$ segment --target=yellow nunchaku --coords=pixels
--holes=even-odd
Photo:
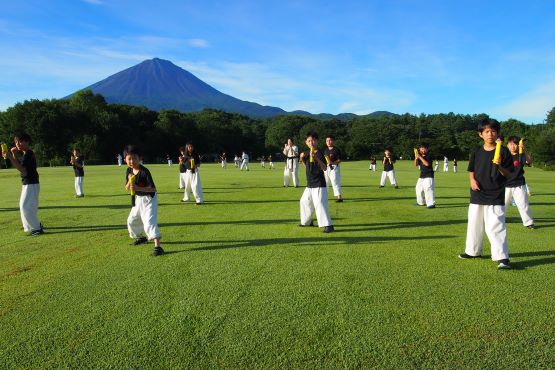
[[[524,150],[523,146],[524,142],[524,138],[521,138],[519,142],[519,153],[520,155],[524,153]]]
[[[5,160],[7,157],[8,149],[7,144],[3,143],[1,145],[2,155]]]
[[[129,180],[130,184],[132,185],[134,184],[136,179],[136,175],[131,175],[129,178]],[[135,190],[133,186],[132,186],[130,188],[130,194],[133,196],[135,196]]]
[[[310,155],[309,162],[313,163],[314,162],[314,158],[313,153],[314,150],[311,146],[310,149]]]
[[[330,165],[331,164],[331,160],[329,156],[327,155],[324,156],[326,161],[327,165]]]
[[[418,150],[419,149],[415,148],[414,149],[415,159],[418,155]]]
[[[75,158],[72,154],[70,158],[70,163],[73,165],[75,161]]]
[[[195,165],[194,159],[192,159],[190,160],[191,168],[192,169],[193,169]]]
[[[503,141],[499,140],[496,142],[496,146],[494,154],[493,163],[498,162],[496,161],[500,158],[501,152],[502,142]]]

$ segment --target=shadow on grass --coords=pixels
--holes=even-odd
[[[441,235],[439,236],[419,236],[413,237],[391,236],[339,237],[327,237],[285,238],[259,239],[245,240],[232,240],[208,242],[213,245],[193,247],[186,249],[177,251],[173,251],[173,253],[200,251],[205,251],[240,248],[259,247],[263,247],[271,245],[286,245],[292,247],[305,247],[309,246],[320,247],[324,247],[328,245],[334,245],[341,244],[349,246],[360,244],[377,243],[387,243],[399,241],[429,240],[455,238],[455,236],[447,235]],[[206,240],[200,241],[183,241],[165,242],[166,245],[190,245],[207,244]]]
[[[449,225],[462,224],[466,224],[468,219],[461,219],[459,220],[452,220],[430,221],[419,221],[397,222],[376,223],[356,224],[347,224],[345,228],[341,227],[334,232],[346,232],[369,231],[373,231],[395,229],[415,228],[432,227],[445,226]],[[347,228],[349,227],[355,227],[353,228]]]
[[[542,265],[555,264],[555,249],[553,250],[537,251],[514,253],[509,253],[510,255],[512,268],[515,270],[524,270],[528,268]],[[545,258],[519,260],[523,257],[547,257]],[[490,259],[492,255],[483,255],[480,259]],[[513,258],[518,258],[518,261],[514,261]]]

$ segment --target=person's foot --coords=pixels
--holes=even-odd
[[[324,227],[323,232],[326,233],[330,233],[334,231],[334,227],[335,226],[332,225]]]
[[[165,254],[165,252],[162,248],[161,246],[156,246],[153,251],[152,254],[152,256],[160,256],[164,254]]]
[[[302,227],[313,227],[314,225],[313,221],[312,221],[307,225],[300,224],[297,226]]]
[[[182,199],[181,198],[180,202],[184,203],[188,202],[188,200]]]
[[[423,204],[415,203],[415,206],[425,206],[425,204]]]
[[[430,205],[432,206],[428,206],[425,208],[432,209],[436,208],[436,206],[434,205]]]
[[[399,187],[397,185],[393,188],[398,189],[399,189]]]
[[[44,234],[44,229],[43,231],[42,224],[40,229],[31,231],[31,236],[38,236]]]
[[[472,259],[481,257],[480,255],[478,256],[472,256],[465,253],[463,253],[458,255],[458,258],[463,259]]]
[[[197,202],[194,204],[198,205],[202,205],[204,203],[202,202]]]
[[[137,245],[143,244],[148,242],[146,241],[148,241],[146,237],[138,237],[140,238],[135,238],[132,244],[136,246]]]
[[[509,259],[505,259],[497,261],[498,263],[498,269],[511,269],[511,267]]]
[[[533,224],[526,226],[526,228],[531,229],[535,229],[535,225]]]
[[[343,201],[343,199],[341,198],[339,198],[335,201],[338,203],[344,202]]]
[[[384,188],[384,186],[380,185],[379,188]]]

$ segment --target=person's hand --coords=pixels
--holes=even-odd
[[[15,146],[11,148],[10,151],[11,152],[14,157],[15,155],[15,153],[19,151],[17,148],[17,146],[16,148]]]
[[[479,183],[474,179],[471,179],[471,187],[473,191],[480,191]]]
[[[499,166],[500,164],[501,166],[501,156],[498,156],[500,157],[491,161],[494,163],[494,164]]]
[[[305,153],[303,151],[300,155],[300,160],[303,161],[305,157]]]

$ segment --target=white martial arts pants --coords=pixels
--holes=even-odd
[[[148,195],[144,196],[135,195],[135,206],[132,208],[127,220],[127,224],[130,237],[135,239],[140,237],[143,231],[148,239],[149,240],[161,237],[157,222],[157,216],[158,198],[156,193],[153,198]]]
[[[221,167],[223,168],[227,168],[227,162],[225,161],[221,161]]]
[[[435,205],[434,182],[434,178],[429,177],[427,178],[419,178],[416,185],[416,199],[418,205],[424,205],[424,204],[428,207]]]
[[[249,169],[248,165],[249,161],[249,160],[244,159],[241,163],[240,170],[242,171],[244,169],[248,171]]]
[[[395,171],[393,170],[389,171],[383,171],[382,174],[380,184],[380,186],[385,186],[386,180],[387,177],[393,186],[397,186],[395,174]]]
[[[189,193],[192,192],[194,197],[195,197],[196,203],[203,203],[203,192],[200,177],[199,170],[197,167],[194,172],[187,170],[185,174],[185,188],[183,201],[189,201]]]
[[[471,256],[478,256],[482,255],[483,247],[483,234],[486,233],[490,242],[491,248],[491,256],[492,260],[497,261],[504,259],[509,259],[507,235],[505,220],[505,206],[497,205],[486,205],[470,204],[468,212],[468,223],[466,245],[465,253]]]
[[[288,158],[286,161],[286,165],[284,171],[284,186],[288,187],[289,186],[291,177],[293,177],[293,185],[296,187],[300,186],[299,185],[298,168],[298,158]]]
[[[527,192],[526,185],[515,187],[506,187],[505,192],[505,206],[509,208],[514,198],[514,201],[517,206],[524,226],[530,226],[534,223],[529,205]]]
[[[122,161],[120,160],[118,160],[118,166],[122,166]]]
[[[28,185],[23,185],[21,194],[20,199],[20,211],[23,228],[25,232],[29,232],[38,230],[42,229],[38,217],[38,209],[40,188],[40,184],[30,184]]]
[[[434,172],[437,172],[439,167],[439,164],[436,164],[434,167]]]
[[[444,163],[443,170],[443,172],[448,172],[448,163]]]
[[[75,177],[75,183],[74,181],[75,191],[77,196],[82,196],[83,194],[83,177]]]
[[[453,166],[453,169],[454,173],[457,173],[458,169],[457,166]]]
[[[274,169],[274,163],[273,162],[269,162],[269,167],[270,169]]]
[[[370,170],[374,171],[375,173],[376,169],[376,165],[374,164],[370,164],[369,169]]]
[[[184,189],[185,187],[185,173],[179,173],[179,189]]]
[[[168,160],[168,166],[171,166],[173,162],[171,161],[173,160]]]
[[[341,183],[340,166],[338,165],[333,168],[332,170],[330,166],[329,165],[324,173],[326,181],[326,183],[329,187],[331,185],[333,190],[334,196],[337,197],[341,195]]]
[[[300,209],[301,225],[309,225],[313,219],[313,213],[315,213],[317,219],[318,227],[332,226],[332,222],[328,210],[328,193],[326,187],[310,188],[306,187],[300,200]]]

